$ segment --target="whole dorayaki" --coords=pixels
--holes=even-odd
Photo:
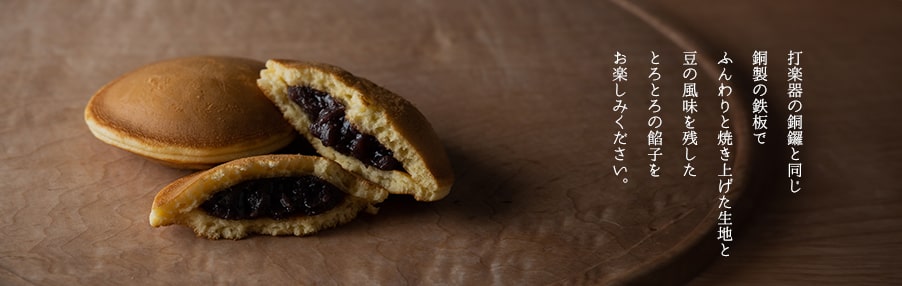
[[[85,110],[85,120],[92,133],[103,142],[170,166],[189,169],[204,169],[229,160],[273,152],[289,144],[296,135],[296,131],[283,118],[279,110],[264,95],[256,84],[260,71],[265,68],[264,63],[248,59],[230,57],[199,56],[171,59],[150,64],[127,73],[101,87],[89,101]]]

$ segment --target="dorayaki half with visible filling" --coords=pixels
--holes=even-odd
[[[428,121],[410,102],[386,89],[337,67],[325,64],[288,60],[269,60],[266,64],[267,68],[261,72],[258,84],[265,94],[281,111],[284,116],[313,146],[319,154],[336,162],[346,169],[382,186],[393,194],[408,194],[421,201],[435,201],[447,196],[454,181],[452,170],[444,147]]]
[[[149,219],[151,225],[155,227],[176,224],[188,226],[199,236],[211,239],[241,239],[253,233],[271,235],[292,235],[301,236],[349,222],[361,211],[375,213],[377,209],[374,205],[384,200],[388,194],[384,189],[345,170],[332,161],[321,157],[285,154],[254,156],[235,160],[180,178],[162,189],[155,197]]]

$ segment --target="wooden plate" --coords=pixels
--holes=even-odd
[[[695,117],[700,143],[692,149],[696,177],[684,177],[683,116],[681,109],[682,52],[686,49],[628,12],[611,3],[481,3],[477,6],[451,3],[339,3],[334,6],[236,3],[228,5],[198,3],[192,10],[169,2],[137,7],[115,2],[102,7],[30,8],[57,15],[33,28],[53,37],[38,47],[11,28],[1,33],[18,53],[0,67],[0,78],[18,77],[3,96],[1,179],[2,185],[0,261],[0,284],[86,284],[211,283],[264,284],[282,282],[328,284],[545,284],[555,282],[636,282],[651,277],[660,282],[678,282],[720,254],[696,246],[716,238],[718,177],[722,165],[716,139],[722,118],[710,59],[720,54],[701,54],[706,64],[699,66],[699,111]],[[411,99],[431,121],[450,153],[458,179],[449,197],[436,203],[419,203],[403,197],[390,198],[377,216],[363,215],[350,224],[307,237],[255,237],[238,241],[212,241],[196,238],[189,229],[177,226],[154,229],[146,221],[155,191],[188,172],[160,166],[99,142],[91,136],[81,118],[85,102],[99,86],[126,71],[162,58],[199,53],[215,53],[259,58],[286,57],[334,63]],[[660,178],[649,177],[646,139],[650,85],[648,61],[652,51],[660,55],[660,86],[664,139]],[[739,89],[729,99],[735,146],[731,166],[735,181],[728,198],[740,205],[750,161],[748,119]],[[627,54],[630,78],[622,87],[629,108],[621,122],[629,134],[625,155],[626,175],[614,175],[615,91],[612,76],[615,52]],[[78,35],[68,35],[63,27],[95,23]],[[124,19],[144,15],[159,15],[134,26]],[[328,20],[330,24],[310,28],[309,22]],[[27,51],[53,51],[37,58]],[[681,264],[690,256],[698,265]],[[87,13],[102,8],[111,13]]]

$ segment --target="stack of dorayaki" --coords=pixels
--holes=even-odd
[[[410,195],[420,201],[435,201],[447,196],[453,182],[453,173],[445,150],[427,119],[407,100],[367,80],[331,65],[288,60],[270,60],[266,63],[242,58],[204,56],[173,59],[147,65],[125,74],[102,87],[89,101],[85,110],[85,120],[92,133],[103,142],[168,166],[200,170],[176,180],[158,192],[153,201],[149,219],[153,227],[177,224],[188,226],[199,236],[214,239],[241,239],[251,234],[288,235],[302,236],[351,221],[360,212],[376,213],[377,205],[391,194]],[[296,140],[311,145],[318,155],[274,154]]]

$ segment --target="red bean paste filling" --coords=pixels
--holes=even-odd
[[[344,199],[346,194],[330,183],[315,176],[308,176],[268,178],[245,181],[215,193],[199,207],[212,216],[230,220],[243,220],[261,218],[283,219],[302,215],[311,216],[323,213],[335,207]]]
[[[374,136],[362,133],[353,126],[350,122],[345,119],[345,106],[336,100],[328,93],[305,86],[289,86],[287,96],[303,109],[312,123],[309,127],[311,134],[320,139],[325,146],[330,147],[343,154],[352,156],[365,164],[383,170],[394,170],[403,171],[403,165],[393,156],[393,152],[381,144]]]

